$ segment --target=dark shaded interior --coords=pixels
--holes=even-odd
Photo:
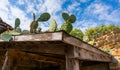
[[[21,63],[20,61],[18,65],[12,67],[15,67],[10,70],[61,70],[60,67],[60,65],[56,64],[49,63],[41,62],[31,61],[27,61],[27,62],[26,61],[24,62],[24,61],[23,60],[24,64],[21,65]],[[25,63],[25,62],[26,63],[26,65]]]

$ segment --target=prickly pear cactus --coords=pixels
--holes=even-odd
[[[74,23],[76,21],[76,17],[72,14],[70,16],[66,13],[62,13],[62,16],[65,21],[64,22],[61,27],[61,30],[63,30],[67,32],[68,33],[70,33],[73,28],[72,23]]]
[[[30,26],[30,31],[31,33],[35,33],[37,28],[38,28],[38,22],[36,21],[32,21],[32,22]]]
[[[67,22],[66,24],[66,22],[62,24],[64,25],[61,26],[61,30],[63,30],[67,32],[68,33],[70,33],[73,28],[72,24]]]
[[[21,33],[22,31],[20,27],[17,27],[15,30],[16,32]]]
[[[49,31],[52,32],[56,31],[57,29],[57,24],[55,20],[53,19],[52,18],[50,25]]]
[[[34,12],[33,15],[33,20],[30,25],[30,32],[33,33],[39,33],[37,32],[38,26],[38,22],[42,22],[46,21],[50,19],[50,14],[46,12],[46,13],[41,14],[39,18],[36,20],[34,19],[36,18]],[[41,32],[41,28],[39,31]]]
[[[63,19],[66,21],[69,19],[69,14],[68,14],[64,12],[62,14]]]
[[[76,20],[76,16],[72,14],[69,16],[69,17],[68,21],[72,23],[74,23]]]
[[[2,34],[1,36],[2,40],[6,41],[10,41],[12,39],[12,35],[8,34]]]
[[[36,16],[35,18],[35,13],[33,13],[33,20],[30,25],[30,31],[31,33],[35,33],[38,26],[38,21],[35,20]]]
[[[20,19],[18,18],[16,18],[15,21],[15,30],[18,26],[19,28],[20,23]]]
[[[46,12],[46,13],[41,14],[37,21],[42,22],[46,21],[50,19],[50,14]]]

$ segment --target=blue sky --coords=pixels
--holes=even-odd
[[[59,28],[64,21],[62,18],[61,13],[64,12],[65,12],[76,15],[77,19],[75,23],[73,24],[74,28],[79,28],[84,31],[89,28],[94,27],[98,25],[105,24],[105,25],[112,24],[120,25],[120,0],[0,0],[0,16],[4,21],[13,26],[14,26],[14,21],[17,17],[21,19],[21,26],[19,26],[23,29],[29,29],[30,22],[32,21],[32,14],[33,12],[36,13],[36,17],[39,17],[40,14],[44,12],[49,12],[51,14],[51,18],[48,22],[40,23],[39,22],[39,27],[41,27],[43,31],[47,30],[49,27],[50,20],[54,18],[57,22]]]

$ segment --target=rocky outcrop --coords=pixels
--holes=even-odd
[[[120,30],[116,30],[118,31],[112,31],[112,32],[97,38],[95,42],[95,45],[93,45],[99,48],[102,48],[104,50],[111,50],[111,53],[110,54],[114,56],[118,61],[118,63],[116,63],[110,64],[110,66],[111,70],[120,70]]]

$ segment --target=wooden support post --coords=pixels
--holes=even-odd
[[[80,65],[79,67],[79,61],[80,60],[76,59],[73,58],[75,54],[74,53],[74,48],[70,47],[71,48],[67,49],[66,54],[66,70],[80,70],[80,67],[79,69]]]
[[[12,64],[12,60],[13,62],[12,57],[11,58],[8,54],[9,52],[7,50],[6,55],[6,57],[4,63],[2,67],[2,70],[11,70]]]
[[[66,70],[80,70],[80,69],[79,66],[80,68],[79,64],[79,60],[73,59],[66,57]]]

